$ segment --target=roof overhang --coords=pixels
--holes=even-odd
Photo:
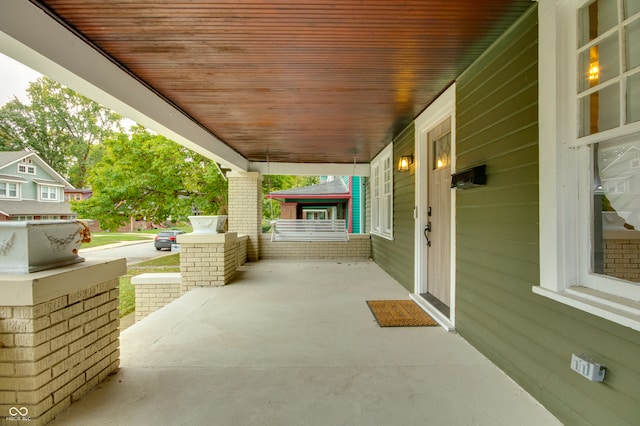
[[[368,3],[321,0],[239,2],[235,0],[128,0],[124,2],[106,2],[102,0],[16,0],[0,2],[0,51],[105,106],[213,160],[233,172],[259,172],[263,174],[332,175],[369,175],[369,162],[392,141],[495,40],[533,4],[528,0],[413,0],[409,2],[385,1]]]

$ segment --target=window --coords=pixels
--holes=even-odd
[[[329,218],[328,211],[327,209],[303,209],[304,217],[307,220],[326,220]]]
[[[18,184],[16,183],[4,182],[0,182],[0,198],[13,198],[17,199],[18,197]]]
[[[371,232],[384,238],[393,239],[393,145],[391,143],[371,162],[371,195],[372,199],[371,210]]]
[[[40,188],[40,199],[44,201],[54,201],[58,199],[58,189],[55,187],[51,186],[41,185]]]
[[[534,287],[534,292],[640,331],[640,152],[640,0],[559,1],[539,3],[540,56],[539,60],[540,176],[540,287]]]
[[[18,173],[34,175],[36,174],[36,170],[35,166],[23,164],[18,164]]]

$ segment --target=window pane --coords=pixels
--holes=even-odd
[[[579,93],[605,82],[619,75],[619,56],[618,35],[614,34],[588,49],[580,53],[579,58],[579,71],[580,75],[579,82]]]
[[[629,25],[625,27],[626,47],[626,69],[630,70],[639,66],[640,66],[640,20],[636,20],[636,21]]]
[[[582,7],[578,12],[580,33],[579,36],[579,46],[582,46],[601,35],[608,30],[614,27],[618,23],[617,12],[617,0],[597,0]]]
[[[640,121],[640,73],[635,74],[627,79],[627,123],[631,123],[635,122]]]
[[[619,126],[620,117],[619,88],[619,84],[614,84],[579,99],[580,117],[580,136],[586,136],[614,128]]]
[[[625,0],[624,2],[625,18],[627,18],[640,11],[640,0]]]
[[[640,282],[640,221],[640,139],[617,142],[598,143],[594,149],[594,170],[593,259],[592,268],[593,272],[618,278],[633,282]]]
[[[392,205],[392,199],[391,195],[386,195],[384,201],[384,230],[382,230],[386,233],[390,233],[391,231]]]

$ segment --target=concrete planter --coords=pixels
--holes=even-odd
[[[51,220],[45,221],[5,222],[0,223],[0,274],[22,274],[50,269],[85,261],[82,257],[78,256],[78,251],[81,243],[88,233],[86,226],[80,222],[71,220]]]
[[[226,215],[214,215],[212,216],[189,216],[188,218],[190,221],[193,228],[193,234],[208,234],[223,233],[225,232],[224,227],[227,217]]]

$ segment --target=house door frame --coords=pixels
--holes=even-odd
[[[420,295],[427,292],[428,267],[425,261],[427,254],[427,247],[423,233],[428,221],[427,207],[428,199],[428,182],[430,169],[428,159],[428,143],[427,136],[429,131],[449,117],[451,121],[451,172],[455,172],[456,144],[455,93],[455,82],[415,120],[415,152],[416,168],[415,183],[416,191],[415,198],[416,202],[414,218],[415,222],[414,269],[414,292],[410,297],[433,317],[441,326],[449,331],[455,330],[455,292],[456,288],[455,269],[456,250],[455,241],[455,215],[456,195],[455,190],[451,190],[450,275],[450,313],[448,317]]]

